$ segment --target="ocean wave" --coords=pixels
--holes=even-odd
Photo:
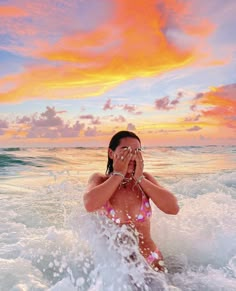
[[[15,151],[19,151],[23,150],[23,149],[19,147],[14,147],[16,148],[5,148],[1,150],[9,152]]]
[[[171,185],[173,192],[182,196],[195,198],[201,195],[213,192],[220,193],[218,192],[230,194],[233,198],[235,196],[236,180],[236,171],[230,171],[226,172],[222,171],[214,174],[209,174],[199,175],[192,177],[186,177],[178,180]]]
[[[62,159],[57,157],[47,156],[35,156],[19,155],[18,156],[11,154],[6,154],[2,153],[1,155],[0,153],[0,168],[23,166],[42,167],[46,167],[51,164],[54,165],[61,165],[66,163],[66,161]]]
[[[104,157],[99,159],[103,162],[107,151],[83,150],[80,156],[80,149],[59,149],[52,151],[45,149],[30,149],[11,153],[1,152],[4,157],[8,156],[12,165],[23,169],[24,173],[17,178],[1,179],[0,228],[0,289],[4,290],[97,291],[132,291],[137,290],[154,291],[158,290],[175,291],[210,291],[235,290],[236,282],[236,209],[235,190],[236,172],[231,166],[234,156],[225,159],[223,155],[217,169],[206,175],[203,170],[210,172],[208,164],[201,164],[202,170],[201,175],[193,169],[188,175],[171,175],[171,172],[179,172],[179,155],[185,173],[190,172],[190,166],[184,158],[173,150],[170,156],[168,151],[160,153],[166,156],[160,161],[167,164],[162,170],[172,164],[166,171],[166,176],[161,176],[157,181],[177,196],[181,211],[175,216],[165,214],[154,206],[151,224],[152,237],[162,252],[170,274],[161,275],[147,271],[145,262],[139,255],[135,244],[120,249],[115,243],[114,237],[116,230],[106,228],[102,230],[91,222],[90,214],[85,213],[82,198],[89,175],[100,167],[96,162],[98,156]],[[137,252],[139,268],[124,262],[122,255],[126,251]],[[161,152],[155,149],[147,152],[147,164],[151,166],[156,159],[153,155]],[[193,157],[198,165],[201,154],[194,156],[188,152],[186,157]],[[157,175],[161,170],[157,163],[153,170]],[[36,166],[41,164],[45,167],[44,171],[37,171]],[[26,164],[14,163],[13,159],[21,161]],[[110,239],[104,243],[104,234]],[[10,173],[4,167],[3,172]],[[25,163],[33,163],[33,167]],[[204,160],[210,157],[205,155]]]
[[[19,158],[13,155],[7,154],[1,154],[0,157],[0,167],[8,167],[18,165],[28,165],[32,166],[35,164],[31,161],[28,161],[21,158]]]

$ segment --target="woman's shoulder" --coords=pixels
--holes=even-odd
[[[155,177],[151,174],[147,172],[144,172],[143,175],[146,179],[156,184],[158,184],[158,183]]]
[[[143,176],[148,179],[149,178],[154,176],[152,175],[151,174],[147,172],[143,172]]]
[[[108,177],[107,175],[97,172],[95,173],[93,173],[90,177],[88,182],[90,183],[93,182],[97,181],[95,182],[100,182],[100,183],[106,180]]]

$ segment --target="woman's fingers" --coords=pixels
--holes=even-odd
[[[120,159],[124,161],[124,160],[128,159],[126,158],[129,157],[130,153],[130,150],[127,148],[123,149],[120,153]]]
[[[117,160],[121,160],[122,161],[126,160],[129,155],[130,155],[130,151],[129,150],[125,148],[126,149],[122,150],[119,154],[115,154],[115,159]]]
[[[128,149],[130,148],[125,148],[118,153],[120,154],[116,154],[114,155],[113,164],[113,168],[117,170],[115,171],[121,171],[125,173],[127,172],[127,170],[128,164],[132,156],[131,150]]]
[[[137,180],[140,176],[144,175],[143,174],[143,168],[144,164],[143,163],[143,159],[142,155],[140,151],[137,151],[136,154],[136,159],[135,157],[136,164],[135,173],[134,175]]]
[[[113,163],[113,168],[117,170],[118,172],[118,168],[121,171],[126,173],[127,169],[128,169],[128,165],[133,156],[136,162],[135,173],[140,176],[142,175],[143,171],[143,159],[141,151],[137,150],[133,151],[132,150],[130,147],[122,149],[118,154],[117,152],[114,156]]]
[[[143,159],[142,155],[140,151],[137,151],[136,154],[136,163],[139,167],[143,167]]]

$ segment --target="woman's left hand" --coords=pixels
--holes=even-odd
[[[140,178],[143,174],[143,172],[144,164],[142,155],[141,151],[137,150],[135,154],[136,158],[135,159],[136,163],[135,174],[134,172],[134,177],[136,180]]]

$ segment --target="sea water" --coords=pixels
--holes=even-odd
[[[236,290],[236,146],[209,146],[207,147],[161,147],[145,148],[143,153],[145,164],[145,171],[152,173],[160,184],[167,188],[176,195],[180,208],[179,214],[175,216],[164,214],[152,204],[153,212],[151,223],[152,236],[165,258],[169,273],[165,274],[156,273],[149,268],[139,253],[134,232],[125,226],[119,227],[104,217],[86,213],[83,204],[83,196],[88,178],[94,172],[105,173],[108,151],[104,148],[16,148],[0,149],[0,290],[49,290],[53,291],[74,290],[104,291],[115,290]]]

